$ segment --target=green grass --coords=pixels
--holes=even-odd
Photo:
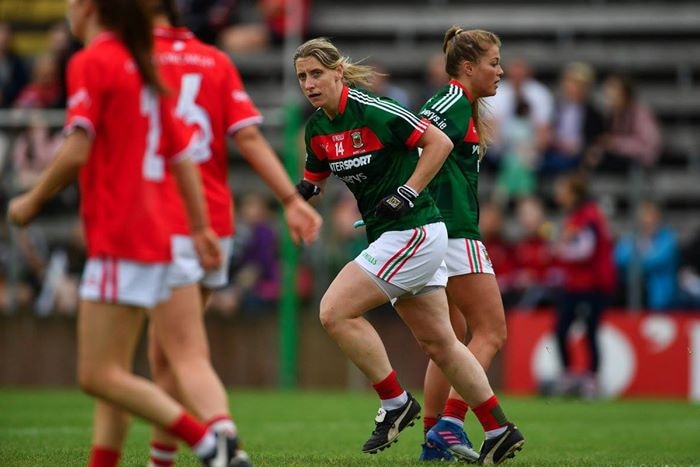
[[[527,438],[525,449],[508,466],[700,466],[700,406],[681,402],[657,401],[622,401],[589,403],[573,401],[502,397],[503,406],[511,419],[516,421]],[[245,445],[257,467],[271,466],[294,467],[326,466],[363,467],[416,466],[422,432],[421,426],[409,428],[392,448],[375,456],[360,454],[359,448],[371,431],[376,402],[372,393],[314,392],[232,392],[231,402]],[[38,391],[0,389],[0,467],[40,467],[85,466],[89,446],[92,404],[89,398],[75,391],[53,390]],[[143,467],[146,463],[149,431],[146,424],[138,421],[133,424],[121,465],[127,467]],[[481,431],[470,413],[467,427],[476,446],[481,443]],[[198,466],[197,460],[182,448],[178,466]]]

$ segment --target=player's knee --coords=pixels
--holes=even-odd
[[[429,358],[439,366],[444,362],[447,357],[451,343],[447,339],[435,338],[431,338],[429,339],[419,339],[419,344],[421,348]]]
[[[319,318],[322,325],[327,332],[331,334],[337,329],[338,319],[337,312],[337,308],[333,300],[329,299],[325,294],[320,303],[320,307]]]
[[[77,382],[83,392],[93,396],[98,396],[101,394],[103,386],[103,372],[94,366],[83,365],[79,365],[77,375]]]
[[[486,345],[488,347],[492,350],[493,354],[497,353],[503,346],[507,338],[507,328],[504,322],[502,326],[495,326],[486,334],[478,336]]]

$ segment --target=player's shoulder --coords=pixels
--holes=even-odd
[[[133,63],[133,59],[124,45],[119,40],[107,38],[90,45],[73,54],[69,62],[69,73],[73,70],[79,69],[84,70],[88,68],[101,70],[103,79],[114,75],[111,70],[123,69],[127,68]]]
[[[362,107],[375,107],[378,105],[382,107],[392,107],[401,106],[398,102],[388,97],[376,94],[366,89],[357,87],[348,87],[348,100]]]
[[[444,113],[449,110],[471,110],[471,105],[467,95],[464,91],[461,86],[453,83],[448,83],[440,88],[427,102],[423,105],[422,110],[429,109],[437,112]]]
[[[307,137],[312,134],[317,134],[321,131],[320,128],[322,120],[325,116],[322,110],[318,108],[309,116],[306,122],[305,129]]]

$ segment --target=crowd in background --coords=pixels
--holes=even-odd
[[[557,248],[567,210],[556,202],[552,189],[555,178],[576,171],[587,184],[601,173],[619,174],[621,181],[633,167],[647,172],[657,164],[662,148],[661,131],[653,113],[636,95],[634,83],[625,75],[596,76],[595,70],[584,62],[564,65],[555,90],[538,81],[535,72],[524,59],[510,59],[504,64],[506,73],[496,96],[489,99],[489,122],[495,139],[480,167],[492,176],[495,183],[481,190],[480,229],[491,258],[507,309],[533,309],[554,304],[563,287],[565,266]],[[0,108],[28,115],[29,126],[12,140],[0,132],[0,167],[13,181],[0,189],[0,202],[4,207],[11,190],[18,193],[30,187],[50,161],[62,137],[59,127],[48,125],[38,110],[65,107],[63,76],[68,58],[75,47],[62,21],[50,29],[47,51],[29,60],[13,51],[10,24],[0,22]],[[700,230],[686,244],[680,242],[678,232],[664,220],[664,205],[651,197],[630,208],[631,226],[616,233],[611,254],[617,277],[610,305],[626,307],[631,270],[637,268],[641,276],[644,308],[656,311],[700,309]],[[84,259],[84,242],[79,224],[72,226],[57,240],[38,227],[14,231],[13,243],[6,222],[0,232],[0,309],[8,310],[10,300],[39,314],[75,313],[79,275]],[[279,231],[275,205],[261,193],[249,193],[239,198],[236,241],[231,269],[232,283],[215,296],[212,307],[227,315],[275,310],[280,293]],[[190,27],[206,40],[233,54],[257,52],[280,44],[286,35],[284,1],[260,0],[253,15],[239,15],[235,0],[203,0],[188,2]],[[326,233],[321,248],[329,277],[365,247],[364,230],[352,227],[359,214],[352,198],[336,185],[330,184]],[[390,97],[415,110],[447,80],[441,53],[427,60],[424,82],[418,94],[393,83],[388,73],[375,83],[373,91]],[[77,189],[66,190],[46,211],[47,215],[75,212],[78,204]],[[309,263],[299,268],[297,288],[301,297],[310,299],[314,277]],[[306,31],[310,3],[303,1],[302,26]],[[11,294],[8,286],[12,273],[19,282]],[[385,71],[381,63],[373,63],[381,71]]]

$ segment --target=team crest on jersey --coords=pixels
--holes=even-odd
[[[355,131],[351,133],[351,137],[353,146],[353,148],[358,149],[363,147],[364,143],[362,139],[362,136],[360,131]]]

